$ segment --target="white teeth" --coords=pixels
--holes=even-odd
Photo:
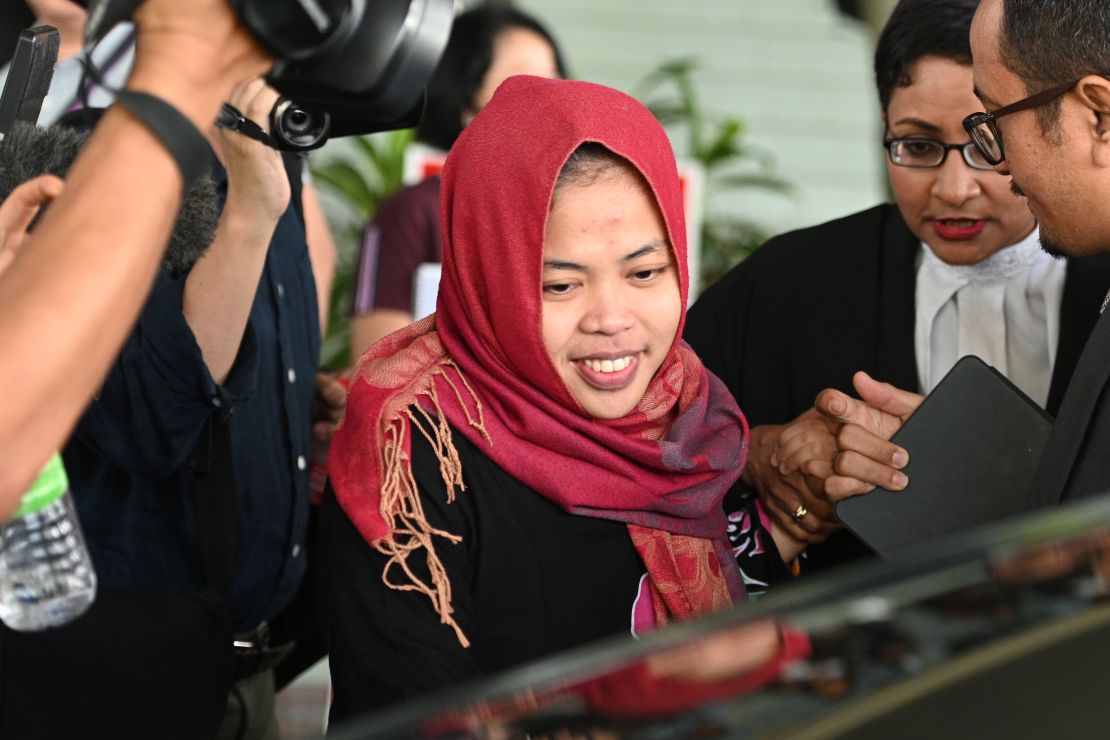
[[[595,372],[606,373],[620,372],[630,366],[632,362],[632,356],[627,356],[613,360],[602,360],[586,359],[582,362],[588,367]]]

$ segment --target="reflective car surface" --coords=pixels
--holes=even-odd
[[[411,737],[446,738],[739,738],[1110,737],[1110,545],[1110,496],[952,537],[906,553],[896,562],[874,562],[800,580],[729,612],[663,629],[640,639],[620,638],[577,649],[485,680],[402,704],[332,731],[340,739]]]

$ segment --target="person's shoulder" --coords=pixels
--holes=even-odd
[[[410,409],[412,419],[418,420],[410,422],[411,441],[410,446],[412,471],[418,483],[431,490],[442,490],[443,484],[440,455],[435,447],[443,437],[437,433],[438,419],[414,406]],[[449,433],[450,444],[453,445],[468,488],[476,481],[488,483],[508,476],[487,453],[448,422],[446,426]]]
[[[862,241],[877,240],[885,223],[893,216],[897,217],[897,207],[887,204],[881,204],[871,208],[819,224],[787,232],[769,240],[752,256],[759,256],[761,260],[774,261],[793,260],[808,254],[826,256],[830,250],[852,250],[857,248]]]
[[[379,213],[386,211],[427,210],[430,204],[438,209],[439,190],[440,177],[434,176],[417,183],[404,186],[383,200],[379,208]]]
[[[770,239],[750,256],[734,267],[710,289],[725,290],[731,286],[755,280],[773,282],[778,278],[794,280],[814,272],[849,264],[873,252],[878,253],[885,225],[893,218],[901,219],[895,206],[886,203],[820,224],[783,233]]]
[[[1110,253],[1104,253],[1080,257],[1069,257],[1065,260],[1069,274],[1073,273],[1095,283],[1104,289],[1110,279]]]

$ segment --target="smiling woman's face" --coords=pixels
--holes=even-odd
[[[930,168],[909,168],[887,163],[888,173],[897,204],[910,230],[943,261],[955,265],[968,265],[980,262],[1006,247],[1017,243],[1032,231],[1035,221],[1024,199],[1010,193],[1010,180],[991,169],[975,169],[967,165],[958,151],[950,150],[941,166]],[[966,144],[970,139],[962,125],[963,117],[982,108],[973,91],[972,67],[946,58],[927,55],[910,66],[911,85],[894,88],[886,113],[887,135],[892,138],[923,138],[950,144]]]
[[[549,358],[568,389],[587,414],[603,420],[623,417],[637,406],[674,342],[682,311],[677,269],[662,217],[646,184],[631,174],[614,169],[589,184],[568,184],[558,189],[547,221],[544,245],[542,282],[543,337]]]

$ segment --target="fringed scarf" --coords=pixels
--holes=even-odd
[[[390,588],[421,591],[431,599],[442,622],[453,627],[463,645],[469,644],[451,615],[451,583],[435,551],[458,541],[458,535],[428,525],[410,465],[411,434],[424,434],[436,452],[448,501],[465,489],[464,472],[450,435],[456,429],[514,478],[573,514],[624,522],[648,572],[657,622],[715,611],[746,594],[727,541],[722,499],[739,475],[747,453],[748,426],[725,387],[678,337],[635,411],[617,420],[597,420],[584,413],[559,377],[546,352],[542,336],[541,278],[545,227],[556,179],[570,154],[584,142],[597,142],[628,160],[644,176],[662,213],[678,268],[683,307],[688,293],[686,240],[680,185],[670,145],[660,125],[642,105],[620,92],[589,83],[518,77],[506,81],[453,147],[443,173],[441,224],[444,236],[443,269],[436,314],[385,339],[365,354],[351,378],[347,410],[332,443],[328,469],[339,503],[366,540],[390,559],[381,577]],[[431,582],[418,579],[407,561],[418,550],[426,557]]]

